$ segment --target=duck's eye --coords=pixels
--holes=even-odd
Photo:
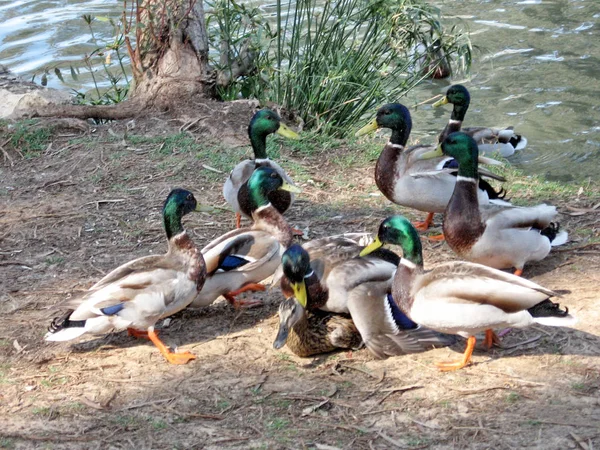
[[[278,176],[276,172],[273,172],[269,175],[271,176],[269,177],[274,179],[278,177],[276,176]]]
[[[193,200],[193,194],[189,193],[186,198],[189,201]]]

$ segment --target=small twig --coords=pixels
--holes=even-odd
[[[575,440],[578,445],[584,450],[589,450],[588,444],[583,441],[580,437],[573,432],[570,432],[571,437]]]
[[[223,174],[224,172],[218,169],[212,167],[205,164],[202,164],[202,167],[205,168],[205,169],[216,173]]]
[[[380,437],[389,443],[390,443],[393,447],[402,449],[406,448],[390,437],[385,434],[381,431],[378,432],[379,437]]]
[[[170,397],[172,398],[162,399],[156,400],[137,404],[131,405],[128,406],[120,409],[119,411],[124,411],[128,410],[135,409],[147,406],[170,402],[174,400],[176,398],[174,397]]]
[[[80,208],[82,208],[87,205],[92,204],[96,204],[96,209],[99,210],[99,208],[100,204],[107,203],[117,203],[125,201],[125,199],[105,199],[103,200],[94,201],[88,202],[83,204]]]
[[[537,341],[541,339],[543,335],[539,335],[524,341],[511,345],[508,346],[504,345],[502,347],[503,350],[506,350],[518,347],[532,343]]]

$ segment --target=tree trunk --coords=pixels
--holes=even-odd
[[[123,119],[136,116],[149,110],[171,110],[190,103],[195,98],[215,98],[215,85],[225,86],[238,77],[253,70],[255,54],[246,48],[236,61],[228,61],[229,51],[220,57],[225,58],[230,71],[216,72],[209,64],[208,56],[209,50],[205,16],[202,0],[124,0],[124,9],[122,20],[125,42],[131,61],[133,80],[127,100],[122,104],[102,106],[74,105],[57,107],[51,105],[35,111],[30,115],[44,117],[65,117],[105,119]],[[135,34],[135,45],[129,37]]]
[[[202,0],[144,0],[138,8],[137,19],[145,28],[136,27],[137,44],[135,50],[128,44],[133,67],[134,85],[131,94],[132,99],[151,108],[168,109],[174,105],[196,95],[213,96],[214,74],[208,63],[208,38]]]

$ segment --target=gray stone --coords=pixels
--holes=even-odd
[[[31,82],[26,81],[13,74],[4,66],[0,65],[0,118],[6,118],[17,119],[24,116],[33,109],[51,104],[55,104],[59,105],[72,103],[72,96],[66,92],[41,86]]]

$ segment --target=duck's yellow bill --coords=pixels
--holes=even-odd
[[[292,185],[286,182],[282,182],[284,183],[278,188],[281,190],[282,190],[294,193],[300,193],[301,191],[302,190],[298,187],[294,185]]]
[[[435,150],[429,151],[422,154],[418,156],[418,160],[427,160],[443,156],[443,153],[442,148],[440,143]]]
[[[375,118],[370,122],[355,133],[356,137],[364,135],[375,131],[379,128],[377,123],[377,119]]]
[[[449,103],[447,96],[445,96],[443,97],[432,105],[434,107],[438,107],[446,104]]]
[[[213,213],[217,212],[217,208],[213,206],[209,205],[197,204],[195,211],[200,212]]]
[[[307,298],[306,285],[304,281],[303,281],[299,283],[292,283],[292,288],[294,292],[294,295],[299,304],[304,308],[308,307],[307,306]]]
[[[284,124],[280,122],[280,125],[276,133],[280,135],[290,139],[299,140],[300,136]]]
[[[369,254],[382,247],[383,243],[381,241],[378,236],[377,236],[373,242],[367,246],[361,251],[359,256],[363,257]]]

